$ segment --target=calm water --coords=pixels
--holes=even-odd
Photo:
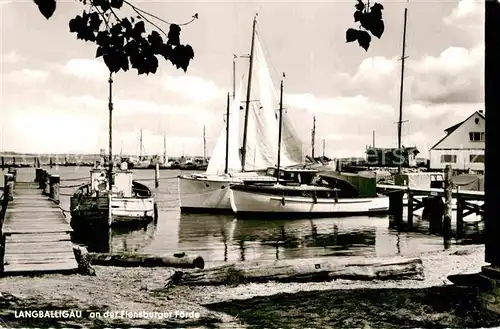
[[[421,223],[422,227],[418,232],[404,233],[389,228],[389,217],[359,217],[274,221],[266,221],[254,219],[236,220],[233,216],[213,215],[180,215],[177,191],[177,176],[180,172],[176,170],[161,170],[160,175],[161,179],[159,189],[154,188],[154,170],[134,170],[134,177],[152,188],[158,205],[159,215],[157,224],[152,223],[141,228],[114,230],[100,234],[90,234],[86,242],[90,251],[101,252],[136,252],[157,255],[170,254],[181,251],[202,256],[208,262],[255,260],[271,260],[276,259],[318,257],[335,255],[342,256],[356,255],[379,256],[399,255],[411,256],[430,251],[443,250],[443,237],[426,235],[426,225]],[[89,167],[55,167],[51,170],[61,176],[61,207],[69,211],[70,196],[75,186],[86,181],[74,179],[89,177]],[[34,177],[34,168],[18,169],[18,181],[32,181]]]

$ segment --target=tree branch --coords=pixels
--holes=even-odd
[[[124,3],[128,5],[142,17],[146,20],[142,14],[144,14],[156,19],[166,24],[171,25],[176,24],[174,25],[183,26],[190,24],[199,17],[197,13],[193,15],[191,20],[187,22],[179,24],[171,23],[157,16],[139,8],[132,4],[128,1],[124,0]]]

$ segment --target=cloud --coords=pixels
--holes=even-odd
[[[198,103],[203,103],[212,101],[220,97],[221,93],[216,85],[213,81],[206,80],[199,77],[189,76],[179,76],[177,77],[169,76],[163,79],[163,87],[168,91],[182,95],[186,99]]]
[[[29,69],[23,69],[18,71],[13,71],[2,75],[1,78],[4,82],[14,83],[20,85],[35,84],[43,82],[49,77],[49,73],[45,71]]]
[[[83,79],[98,82],[107,82],[107,78],[109,77],[109,71],[105,64],[101,60],[95,59],[70,59],[62,68],[63,74],[71,75]]]
[[[12,51],[6,54],[0,54],[0,64],[11,63],[16,63],[21,61],[24,60],[24,57],[20,55],[15,51]]]
[[[411,89],[413,100],[419,100],[434,103],[451,103],[478,102],[482,100],[483,94],[484,50],[484,45],[479,45],[472,49],[468,49],[460,47],[450,47],[445,50],[438,56],[425,56],[420,61],[412,63],[412,75],[413,81]]]
[[[460,0],[457,5],[452,11],[450,15],[446,16],[443,20],[446,24],[455,26],[464,30],[474,29],[481,28],[483,24],[484,20],[484,0]]]

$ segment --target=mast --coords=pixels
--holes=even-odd
[[[113,109],[112,96],[112,85],[113,81],[112,76],[112,72],[110,72],[108,83],[109,83],[109,101],[108,105],[109,113],[109,147],[108,172],[109,190],[111,190],[113,185],[113,166],[112,145],[112,113]]]
[[[203,158],[206,163],[206,140],[205,129],[205,125],[203,125]]]
[[[236,84],[236,59],[237,57],[234,53],[233,55],[232,72],[233,76],[232,77],[233,87],[233,91],[232,95],[234,101],[235,98]]]
[[[325,139],[323,139],[322,143],[323,141],[323,157],[325,157]]]
[[[315,141],[316,127],[316,123],[315,114],[313,117],[313,126],[311,139],[312,151],[312,157],[314,160],[315,154]]]
[[[405,57],[406,37],[407,15],[407,8],[405,8],[404,15],[404,25],[403,36],[402,55],[401,59],[402,63],[401,68],[400,96],[399,110],[398,131],[398,150],[399,154],[398,169],[398,174],[401,174],[401,156],[402,152],[401,147],[401,141],[402,135],[401,137],[402,125],[403,98],[404,82],[404,69]]]
[[[372,147],[375,148],[375,130],[373,130],[372,135]]]
[[[167,161],[166,143],[166,137],[164,134],[163,139],[163,143],[164,151],[163,153],[164,157],[163,161],[165,165]]]
[[[254,47],[255,37],[256,17],[255,15],[253,22],[252,34],[251,45],[251,49],[249,59],[249,69],[247,89],[246,100],[245,114],[244,123],[243,140],[241,152],[242,172],[246,171],[245,170],[246,155],[247,139],[248,119],[250,102],[251,90],[252,79],[253,59]]]
[[[142,129],[140,129],[140,145],[139,156],[139,160],[142,160],[142,145],[143,141],[142,134]]]
[[[280,97],[279,118],[279,123],[278,140],[278,144],[277,165],[277,183],[279,183],[280,170],[281,160],[281,147],[282,127],[282,123],[283,103],[283,79],[281,79],[280,88]]]
[[[227,174],[229,169],[228,166],[229,166],[228,162],[229,152],[229,130],[230,110],[230,96],[228,92],[227,96],[227,100],[226,117],[226,139],[225,158],[225,166],[224,173]]]

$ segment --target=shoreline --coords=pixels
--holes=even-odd
[[[238,328],[246,326],[236,315],[229,315],[224,309],[231,310],[231,303],[248,302],[260,298],[275,298],[281,294],[294,294],[295,298],[316,293],[328,295],[327,291],[350,291],[354,293],[361,290],[384,291],[407,289],[417,292],[437,286],[446,287],[452,284],[445,278],[451,274],[479,272],[484,264],[484,245],[463,246],[455,245],[447,251],[430,252],[421,255],[424,267],[425,279],[421,281],[414,280],[394,281],[359,281],[341,280],[317,283],[281,283],[247,284],[236,286],[208,286],[199,287],[177,286],[164,288],[175,269],[165,268],[126,268],[95,266],[96,276],[49,274],[35,277],[25,276],[0,277],[0,321],[0,325],[9,326],[59,325],[66,326],[122,325],[163,327],[192,326],[206,328],[217,327]],[[198,312],[201,317],[192,319],[170,318],[166,319],[90,318],[88,312],[78,319],[41,319],[16,318],[14,311],[30,310],[66,310],[71,309],[83,311],[140,312]],[[227,307],[215,306],[217,310],[213,309],[213,304],[229,303]]]

